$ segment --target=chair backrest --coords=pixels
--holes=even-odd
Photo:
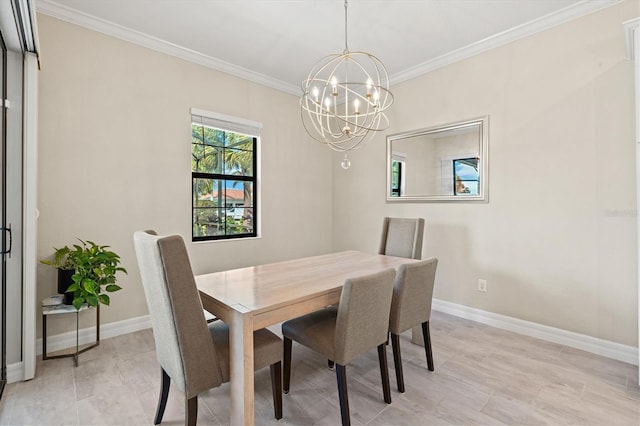
[[[394,285],[392,305],[389,324],[389,331],[395,334],[400,334],[414,326],[430,320],[433,291],[438,258],[431,258],[419,262],[403,264],[399,266]]]
[[[207,389],[219,386],[222,382],[222,376],[211,336],[206,323],[201,302],[183,239],[178,235],[163,237],[157,236],[154,231],[139,231],[134,233],[134,244],[145,294],[151,319],[158,361],[160,365],[188,399]]]
[[[421,218],[393,218],[385,217],[383,221],[382,233],[379,254],[401,257],[416,259],[421,259],[424,228],[425,221]]]
[[[349,361],[367,351],[385,342],[388,334],[388,321],[391,305],[395,273],[392,268],[373,274],[346,280],[342,290],[336,321],[335,340],[335,362],[341,365],[346,365]]]

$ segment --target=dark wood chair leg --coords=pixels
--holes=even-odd
[[[400,345],[400,340],[398,335],[391,333],[391,341],[394,359],[394,364],[396,375],[398,391],[401,393],[405,393],[405,389],[403,377],[403,373],[401,356]]]
[[[154,424],[157,425],[161,423],[166,406],[171,380],[167,374],[164,369],[161,368],[161,386],[157,408],[155,417]]]
[[[282,418],[282,374],[281,369],[282,363],[278,362],[270,365],[271,378],[274,408],[275,418],[279,420]]]
[[[391,398],[388,367],[386,352],[386,342],[378,346],[378,353],[383,390],[384,400],[387,404],[392,403]]]
[[[185,400],[185,426],[196,426],[197,421],[197,417],[198,405],[197,396],[193,397]]]
[[[283,360],[284,364],[283,369],[283,393],[288,395],[290,387],[290,376],[291,364],[292,344],[292,340],[284,336],[283,342],[284,340]]]
[[[335,366],[335,365],[334,361],[330,360],[328,360],[328,367],[330,370],[334,370]]]
[[[336,373],[338,389],[340,405],[342,424],[344,426],[350,426],[350,418],[348,398],[347,384],[346,377],[346,367],[340,364],[336,364]]]
[[[422,323],[422,327],[424,343],[425,350],[428,367],[429,371],[434,371],[434,364],[432,350],[431,341],[430,336],[429,321],[425,321],[427,322]]]

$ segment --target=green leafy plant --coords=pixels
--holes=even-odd
[[[70,251],[69,247],[65,246],[61,248],[54,248],[55,251],[52,260],[46,259],[41,260],[41,263],[51,266],[57,269],[68,270],[72,270],[74,267],[68,255]]]
[[[114,292],[122,289],[116,282],[116,272],[127,273],[126,269],[120,266],[120,256],[112,251],[105,245],[99,245],[91,241],[79,240],[81,244],[77,244],[70,248],[66,246],[56,250],[52,260],[41,260],[42,263],[61,269],[72,269],[76,272],[72,277],[73,283],[67,288],[67,292],[74,292],[73,305],[78,311],[84,303],[94,307],[101,303],[105,305],[110,305],[110,297],[104,292]]]

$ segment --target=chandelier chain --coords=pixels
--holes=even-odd
[[[349,52],[348,45],[348,0],[345,0],[344,6],[345,10],[345,49],[343,53],[345,53],[345,54]]]

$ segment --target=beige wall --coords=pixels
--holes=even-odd
[[[384,135],[350,156],[353,165],[345,172],[337,164],[340,156],[333,157],[334,249],[376,250],[383,216],[423,217],[427,220],[423,257],[436,256],[440,259],[435,296],[440,299],[637,347],[638,331],[636,252],[636,222],[633,66],[624,57],[622,22],[640,15],[637,1],[625,2],[392,87],[395,99],[391,114],[391,134],[489,114],[489,203],[385,203],[385,144]],[[488,279],[488,293],[477,292],[478,278]]]
[[[130,274],[121,280],[124,290],[113,295],[113,306],[103,310],[103,324],[147,314],[131,241],[133,230],[152,227],[163,233],[190,235],[189,110],[191,106],[262,122],[262,239],[188,245],[196,273],[344,249],[376,250],[383,215],[427,218],[423,256],[437,256],[440,260],[435,296],[441,299],[630,345],[637,345],[637,288],[635,234],[635,168],[632,64],[624,60],[621,23],[640,14],[636,1],[626,2],[395,86],[389,134],[490,114],[489,203],[385,203],[385,135],[350,155],[352,166],[346,172],[338,166],[342,156],[310,141],[299,123],[298,98],[41,15],[38,19],[43,65],[39,77],[39,258],[48,256],[52,246],[74,243],[74,236],[108,244],[121,254]],[[55,272],[41,264],[38,270],[38,298],[55,291]],[[478,278],[488,279],[489,292],[476,292]],[[72,327],[53,323],[52,334]]]
[[[195,272],[200,273],[328,252],[331,248],[331,154],[327,149],[309,140],[300,124],[298,98],[42,15],[38,15],[42,70],[39,74],[39,219],[38,258],[52,254],[52,248],[74,243],[75,236],[109,245],[120,254],[130,274],[121,278],[123,290],[112,295],[112,305],[101,312],[103,324],[146,315],[147,310],[133,249],[132,235],[135,230],[152,228],[161,233],[179,233],[186,239]],[[261,163],[261,239],[191,244],[190,107],[203,109],[262,122]],[[38,299],[55,292],[55,271],[41,264],[38,268]],[[51,335],[75,325],[68,320],[52,324]]]

